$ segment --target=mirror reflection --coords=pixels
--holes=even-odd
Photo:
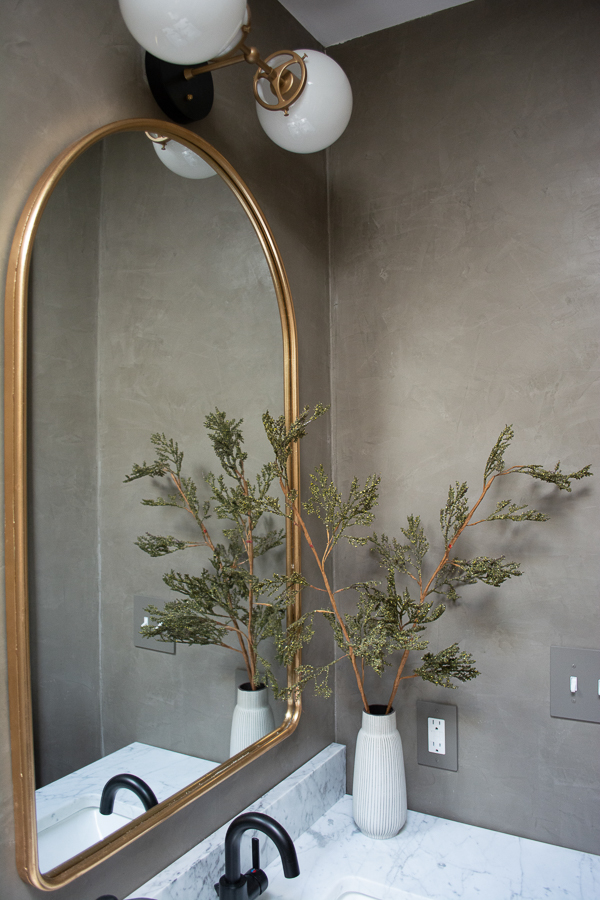
[[[145,507],[140,501],[166,492],[158,478],[123,484],[134,463],[154,459],[150,436],[158,431],[174,439],[184,451],[186,472],[209,497],[205,475],[221,471],[203,423],[215,407],[243,423],[248,473],[255,475],[270,456],[260,417],[266,408],[278,416],[283,410],[283,360],[281,320],[269,267],[254,228],[232,190],[219,176],[192,181],[168,170],[143,132],[113,134],[88,149],[70,167],[50,197],[35,239],[30,278],[28,365],[28,467],[30,633],[38,832],[67,822],[50,835],[48,855],[39,861],[41,872],[71,856],[105,836],[108,818],[116,829],[144,810],[144,802],[128,785],[117,791],[112,812],[92,822],[104,785],[115,774],[132,773],[148,785],[159,803],[228,758],[237,687],[247,679],[238,656],[220,647],[175,645],[140,638],[146,607],[174,599],[162,577],[170,569],[193,573],[208,564],[201,547],[197,556],[151,558],[134,544],[145,532],[197,540],[193,527],[177,509]],[[285,547],[270,550],[269,570],[285,572]],[[270,697],[275,725],[281,724],[286,706]]]

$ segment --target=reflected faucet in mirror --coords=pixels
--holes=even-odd
[[[132,791],[141,801],[146,811],[159,803],[153,791],[144,780],[133,774],[123,773],[114,776],[107,781],[102,792],[99,810],[102,815],[109,815],[113,814],[115,796],[120,789],[127,789]]]

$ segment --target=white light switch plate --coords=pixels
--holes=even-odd
[[[133,642],[135,647],[156,651],[169,654],[175,654],[176,650],[176,643],[163,642],[155,638],[145,638],[140,633],[140,628],[144,625],[148,615],[145,610],[146,606],[153,605],[160,609],[164,606],[165,601],[159,599],[138,595],[134,596],[133,611]]]
[[[573,719],[581,721],[600,723],[600,649],[569,648],[552,646],[550,650],[550,716],[555,717]]]

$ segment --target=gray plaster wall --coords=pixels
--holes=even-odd
[[[281,318],[269,268],[254,228],[233,192],[218,175],[194,182],[171,173],[159,160],[152,145],[143,134],[114,135],[104,141],[99,282],[99,535],[101,564],[103,747],[107,754],[135,740],[220,762],[229,757],[230,724],[236,699],[236,670],[244,664],[240,654],[222,648],[177,646],[175,656],[133,647],[133,597],[153,597],[159,605],[176,597],[163,582],[163,574],[171,569],[195,575],[210,567],[208,549],[197,548],[154,559],[133,544],[145,532],[199,541],[202,535],[190,515],[173,509],[142,506],[142,498],[168,497],[175,490],[168,479],[143,479],[124,486],[123,481],[135,463],[156,458],[150,435],[163,432],[184,450],[184,475],[195,479],[201,504],[211,495],[204,476],[222,473],[204,425],[205,417],[217,408],[231,419],[242,420],[247,473],[252,479],[272,455],[260,417],[268,408],[274,416],[283,414],[283,360]],[[285,551],[282,546],[256,562],[264,576],[285,571]],[[222,531],[228,524],[213,513],[205,524],[214,542],[223,541]],[[272,700],[278,725],[284,717],[285,702]],[[266,516],[270,528],[284,528],[284,520]],[[265,532],[267,520],[261,521],[256,534]],[[266,642],[258,651],[271,657]],[[275,669],[284,685],[286,671]],[[239,646],[229,635],[225,643]]]
[[[76,163],[53,192],[36,235],[30,278],[29,333],[29,475],[30,619],[36,782],[39,788],[101,757],[98,544],[97,388],[98,239],[99,235],[101,147],[96,146]]]
[[[125,29],[115,3],[30,0],[24,4],[10,1],[0,9],[0,30],[3,36],[2,77],[2,118],[5,125],[0,136],[1,183],[0,232],[4,271],[17,218],[28,194],[42,171],[66,145],[106,122],[134,116],[160,116],[143,82],[140,50]],[[265,137],[256,118],[251,92],[251,72],[241,65],[215,77],[216,109],[197,128],[238,170],[260,202],[274,233],[284,259],[294,296],[299,331],[301,398],[304,403],[329,400],[329,335],[326,183],[325,154],[292,160]],[[93,871],[55,894],[61,900],[92,900],[106,892],[122,898],[333,740],[333,702],[314,701],[308,693],[304,700],[305,712],[294,736],[217,789]],[[39,892],[20,881],[15,867],[8,699],[5,664],[0,665],[0,894],[15,900],[40,896]],[[318,46],[278,4],[267,0],[253,2],[253,34],[257,44],[268,52],[283,46]],[[303,475],[317,463],[330,457],[329,427],[324,421],[313,432],[303,451]],[[330,639],[324,635],[314,649],[316,661],[330,654]],[[4,648],[4,615],[0,617]]]
[[[552,465],[559,459],[568,471],[592,462],[598,474],[600,223],[599,119],[600,93],[600,7],[589,0],[478,0],[332,49],[350,77],[356,102],[349,129],[330,152],[334,454],[338,483],[376,471],[383,476],[376,528],[398,537],[409,513],[419,514],[430,537],[432,560],[440,555],[439,513],[451,482],[467,481],[475,498],[487,455],[506,422],[513,424],[517,435],[506,461]],[[552,516],[548,524],[489,524],[472,530],[458,555],[503,555],[521,562],[525,574],[498,589],[473,586],[429,633],[434,651],[457,641],[476,658],[481,677],[451,692],[420,681],[403,681],[395,704],[405,749],[409,808],[598,854],[600,850],[598,725],[549,717],[549,646],[598,647],[598,486],[595,478],[562,495],[522,477],[511,480],[493,496],[527,500]],[[460,766],[455,774],[416,765],[416,698],[458,704]],[[349,672],[340,667],[336,679],[337,739],[353,750],[362,708]],[[337,554],[336,587],[380,572],[368,555],[349,548]],[[382,702],[392,683],[390,675],[369,681],[370,702]]]

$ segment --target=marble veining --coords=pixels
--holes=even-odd
[[[285,880],[278,859],[267,867],[269,887],[264,900],[335,900],[346,891],[353,890],[392,900],[396,891],[431,900],[577,900],[600,898],[600,856],[580,852],[410,811],[405,826],[397,837],[387,840],[368,839],[356,828],[352,816],[352,798],[346,795],[296,841],[301,873],[297,879]]]
[[[200,778],[218,765],[218,763],[151,746],[139,742],[135,742],[37,790],[36,795],[36,808],[38,832],[87,806],[99,806],[102,789],[109,778],[116,774],[129,773],[137,775],[147,782],[160,802]],[[131,791],[121,790],[116,795],[114,812],[132,819],[143,812],[143,805]]]
[[[295,841],[344,795],[346,774],[345,746],[334,743],[330,745],[244,811],[259,811],[272,816],[282,824]],[[156,876],[138,888],[126,900],[138,897],[148,897],[154,900],[215,900],[214,886],[224,871],[224,838],[229,823],[225,823],[222,827]],[[266,866],[276,857],[277,851],[270,841],[258,832],[261,851],[261,865]],[[251,865],[251,832],[246,832],[242,842],[242,868],[246,871]]]

